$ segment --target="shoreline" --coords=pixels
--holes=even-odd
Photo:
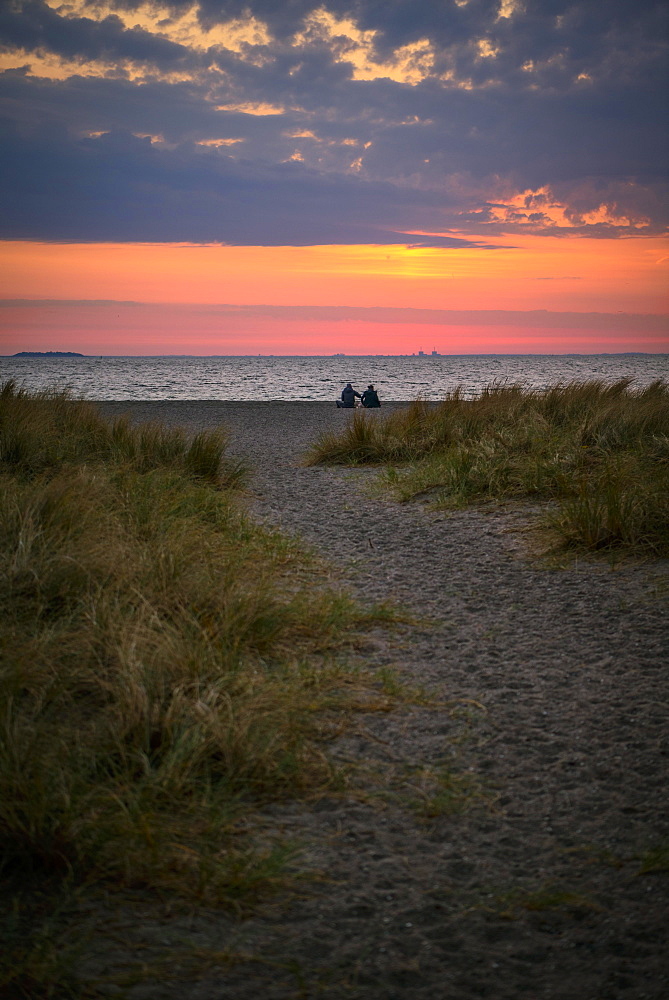
[[[466,398],[476,398],[485,387],[496,382],[520,383],[539,390],[563,382],[598,380],[610,382],[630,377],[640,386],[669,377],[668,354],[621,353],[601,355],[474,355],[427,357],[411,356],[376,358],[355,355],[349,358],[304,356],[261,359],[256,356],[236,356],[228,358],[175,357],[52,359],[6,358],[2,361],[3,379],[12,376],[32,389],[47,389],[55,383],[92,402],[202,402],[252,402],[277,404],[286,402],[334,404],[347,380],[359,391],[373,382],[384,404],[399,404],[421,397],[438,403],[446,393],[459,387]]]

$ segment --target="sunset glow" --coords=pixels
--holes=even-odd
[[[1,243],[0,248],[0,296],[6,300],[29,300],[2,309],[3,354],[25,349],[56,350],[63,344],[82,353],[137,354],[176,353],[212,354],[379,353],[412,353],[425,347],[445,353],[664,351],[669,347],[663,317],[667,269],[663,241],[599,241],[596,256],[586,242],[526,236],[520,248],[510,238],[495,251],[386,247],[236,247],[181,245]],[[467,325],[446,316],[439,322],[417,324],[400,315],[390,324],[363,318],[341,320],[324,315],[342,306],[364,309],[467,311],[474,314]],[[520,328],[500,314],[516,310],[584,314],[581,327],[562,328],[552,316],[538,317],[535,326]],[[322,307],[323,315],[305,320],[299,310],[307,306]],[[478,311],[497,312],[494,325],[475,321]],[[591,313],[612,314],[611,322],[594,327]],[[281,314],[264,315],[252,306],[282,306]],[[208,306],[243,307],[225,310],[224,323]],[[655,314],[652,326],[636,317],[640,314]]]
[[[663,313],[666,305],[669,246],[664,240],[599,240],[594,249],[589,241],[526,236],[497,238],[495,250],[414,248],[391,246],[234,247],[205,245],[77,244],[0,243],[0,295],[4,298],[110,299],[160,303],[233,303],[291,305],[333,305],[468,309],[533,309]]]
[[[15,0],[5,18],[0,61],[0,110],[6,122],[0,236],[0,353],[56,349],[115,354],[172,353],[238,354],[407,353],[434,347],[443,353],[667,351],[667,227],[664,129],[662,5],[652,0],[609,11],[578,0],[556,17],[536,0],[485,5],[446,1],[439,18],[431,2],[400,0],[385,12],[377,5],[236,3],[163,5],[133,0]]]

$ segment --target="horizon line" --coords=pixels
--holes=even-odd
[[[0,358],[39,357],[102,359],[131,358],[270,358],[328,358],[403,358],[418,357],[430,360],[436,357],[442,358],[469,357],[581,357],[641,355],[646,356],[669,356],[669,350],[663,351],[602,351],[580,352],[571,351],[563,352],[472,352],[460,353],[438,352],[436,354],[415,352],[398,354],[353,354],[342,353],[322,354],[136,354],[85,354],[78,352],[56,351],[26,351],[9,354],[0,354]]]

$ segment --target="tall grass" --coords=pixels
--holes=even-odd
[[[658,555],[669,555],[669,384],[661,379],[643,388],[635,388],[630,378],[611,383],[600,381],[560,383],[543,390],[531,390],[517,384],[491,384],[475,399],[465,400],[457,389],[437,405],[419,401],[378,421],[358,412],[341,433],[323,435],[314,445],[307,461],[313,463],[376,464],[388,466],[382,479],[400,500],[426,495],[439,507],[454,507],[483,501],[514,498],[558,502],[558,508],[548,516],[549,523],[567,545],[596,549],[621,546]]]
[[[191,440],[181,431],[104,422],[92,406],[57,392],[31,394],[8,382],[0,392],[0,850],[2,878],[65,878],[75,885],[101,879],[127,886],[162,887],[234,903],[277,881],[285,858],[280,849],[255,850],[235,832],[235,821],[264,803],[326,787],[334,776],[319,743],[325,724],[323,710],[338,703],[343,674],[322,657],[319,670],[313,657],[335,647],[362,615],[345,596],[316,587],[295,544],[248,522],[235,498],[245,470],[226,457],[224,436],[204,433]]]
[[[132,428],[125,417],[111,423],[101,420],[95,408],[84,401],[70,398],[69,394],[53,388],[32,393],[17,385],[16,380],[9,380],[0,387],[0,460],[3,468],[23,477],[33,477],[40,473],[91,463],[109,464],[142,473],[155,469],[170,469],[187,474],[193,479],[221,487],[240,486],[246,474],[243,463],[225,456],[226,438],[222,431],[204,432],[189,438],[183,430],[152,423]]]

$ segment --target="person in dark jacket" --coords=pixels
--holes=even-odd
[[[341,399],[336,401],[337,408],[354,408],[356,404],[355,402],[356,398],[362,398],[360,393],[354,390],[350,382],[348,382],[341,393]]]
[[[370,408],[377,408],[381,406],[378,394],[375,390],[373,385],[370,384],[367,389],[362,394],[361,399],[363,407]]]

